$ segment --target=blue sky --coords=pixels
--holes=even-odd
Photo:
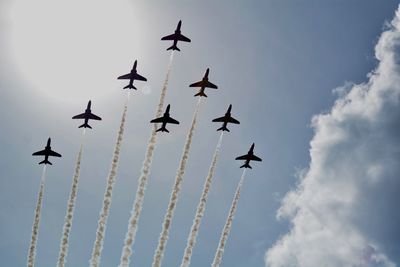
[[[242,122],[224,137],[221,155],[191,266],[205,266],[211,263],[233,194],[241,172],[233,157],[245,153],[252,142],[256,143],[255,152],[265,160],[248,172],[239,206],[222,265],[234,267],[244,266],[253,267],[265,266],[264,254],[291,228],[287,220],[276,220],[276,214],[286,193],[298,184],[296,174],[310,164],[310,142],[315,132],[310,126],[313,115],[329,111],[337,97],[332,90],[349,82],[358,83],[367,81],[367,74],[377,66],[374,49],[386,22],[393,19],[398,1],[305,1],[229,1],[178,2],[121,1],[112,5],[104,1],[92,1],[55,4],[42,0],[31,3],[21,0],[0,2],[0,86],[0,120],[2,131],[0,164],[1,180],[0,257],[4,266],[20,266],[25,264],[41,170],[31,153],[43,147],[48,136],[53,137],[53,149],[64,155],[48,171],[38,246],[37,266],[55,266],[67,200],[80,136],[79,123],[69,118],[82,112],[89,98],[93,101],[92,111],[103,118],[86,137],[79,191],[67,262],[67,266],[87,266],[90,255],[121,112],[126,93],[121,89],[125,84],[116,80],[117,76],[128,72],[134,60],[138,59],[138,71],[149,79],[149,83],[140,83],[138,92],[133,92],[129,106],[127,125],[102,258],[102,266],[117,266],[119,259],[132,203],[150,129],[148,121],[152,120],[169,59],[168,44],[159,40],[162,36],[172,33],[179,19],[183,21],[182,31],[193,43],[180,45],[182,52],[175,54],[167,98],[172,107],[171,114],[182,124],[171,128],[171,134],[159,136],[131,266],[150,265],[184,141],[195,103],[194,90],[187,85],[201,78],[206,68],[210,67],[210,79],[221,88],[210,92],[203,104],[163,265],[176,267],[180,262],[196,206],[218,136],[211,119],[223,114],[229,104],[233,104],[233,115]],[[377,238],[391,262],[400,263],[399,243]],[[399,232],[387,232],[384,236],[399,236]]]

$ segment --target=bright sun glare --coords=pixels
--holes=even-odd
[[[135,23],[132,4],[127,0],[117,1],[93,0],[73,0],[65,1],[43,0],[30,1],[24,0],[15,0],[11,7],[11,20],[12,24],[11,41],[11,47],[15,64],[28,84],[43,94],[53,98],[65,101],[73,101],[84,99],[88,99],[94,95],[98,97],[105,97],[114,91],[121,88],[121,81],[117,81],[116,77],[123,72],[128,72],[131,66],[127,64],[127,52],[129,57],[135,56],[132,53],[139,44],[132,31],[132,27]]]

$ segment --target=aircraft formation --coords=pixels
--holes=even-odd
[[[205,88],[216,89],[219,87],[209,80],[210,69],[207,68],[203,77],[200,81],[190,84],[189,87],[199,88],[199,91],[193,97],[199,97],[199,101],[194,116],[191,127],[189,131],[173,191],[169,206],[163,226],[163,231],[160,238],[160,242],[154,257],[153,267],[160,267],[164,251],[158,249],[165,247],[164,243],[168,236],[168,232],[170,221],[169,214],[173,214],[176,203],[177,196],[180,190],[180,183],[183,177],[192,137],[196,122],[197,113],[201,99],[208,97],[205,92]],[[105,195],[104,203],[109,200],[109,204],[103,206],[102,212],[95,244],[90,262],[90,266],[95,267],[99,266],[102,247],[102,239],[98,240],[97,237],[104,237],[104,231],[101,226],[107,223],[108,211],[111,201],[112,186],[115,180],[116,166],[118,162],[119,148],[123,133],[127,104],[125,104],[124,112],[122,117],[121,124],[113,159],[112,170],[108,179],[108,186]],[[211,182],[221,144],[222,138],[224,132],[231,132],[228,128],[228,124],[240,124],[240,122],[232,116],[232,104],[230,104],[225,114],[221,117],[213,119],[212,122],[222,123],[222,126],[216,130],[221,131],[221,135],[215,151],[210,171],[207,177],[207,181],[202,194],[201,201],[205,202]],[[143,202],[145,185],[147,181],[149,170],[143,170],[142,182],[138,184],[144,184],[142,188],[137,191],[143,195],[137,196],[138,200],[135,199],[133,214],[137,214],[135,218],[131,218],[130,225],[126,237],[124,250],[121,260],[120,266],[129,266],[129,257],[133,252],[129,249],[133,242],[128,239],[134,237],[136,230],[136,225],[132,223],[137,221],[140,214],[141,206],[137,212],[137,203]],[[155,134],[162,132],[170,133],[170,130],[166,128],[169,124],[180,125],[179,121],[171,116],[171,106],[169,103],[162,114],[163,101],[160,100],[157,112],[157,116],[148,123],[155,125],[148,147],[153,152],[155,145]],[[141,81],[146,82],[147,78],[137,72],[138,63],[136,59],[129,73],[116,77],[120,80],[128,80],[128,84],[122,89],[137,90],[134,84],[135,81]],[[161,38],[164,41],[173,41],[172,45],[166,50],[181,51],[177,46],[179,41],[186,42],[192,41],[181,33],[182,21],[179,21],[174,33]],[[91,107],[93,102],[89,101],[84,112],[80,114],[73,116],[72,119],[80,119],[84,122],[77,128],[92,129],[88,121],[93,120],[101,121],[102,118],[92,113]],[[51,145],[51,138],[48,138],[45,148],[32,154],[34,156],[43,156],[44,160],[40,161],[39,164],[50,165],[49,157],[60,157],[62,155],[52,150]],[[254,154],[255,145],[253,142],[247,154],[236,157],[235,160],[245,161],[239,168],[248,169],[252,169],[251,162],[256,161],[260,162],[262,159]],[[75,187],[75,192],[71,193],[70,201],[67,206],[74,206],[80,166],[80,159],[82,151],[82,143],[75,172],[73,190]],[[228,221],[234,219],[232,215],[235,211],[237,205],[233,205],[229,214],[232,218],[228,218],[224,231],[229,233],[231,223]],[[57,266],[64,266],[67,248],[64,243],[63,251],[60,254],[59,262]],[[28,266],[33,266],[35,253],[31,251],[35,245],[32,237]],[[181,266],[188,266],[192,248],[186,250],[185,255]],[[152,154],[146,153],[146,159],[143,168],[150,168]],[[201,218],[205,204],[200,202],[196,217]],[[218,252],[214,261],[213,266],[218,266],[222,256]],[[191,239],[196,238],[198,225],[192,227]],[[68,244],[69,233],[70,229],[65,230],[63,242]],[[73,208],[71,213],[68,216],[69,220],[64,227],[71,227]],[[239,192],[245,172],[243,171],[242,177],[237,190]],[[220,241],[219,252],[223,247],[226,241]],[[189,247],[194,245],[194,239],[187,243]],[[224,233],[220,239],[227,238],[227,233]],[[234,203],[238,201],[239,193],[235,198]],[[32,230],[37,233],[38,229]],[[170,63],[172,62],[172,53]]]
[[[160,123],[163,125],[155,132],[165,132],[169,133],[169,131],[166,127],[167,124],[179,124],[179,122],[170,116],[170,103],[166,109],[162,117],[156,118],[150,121],[150,123]],[[84,123],[77,128],[88,128],[92,129],[92,127],[88,124],[89,120],[102,120],[100,117],[92,113],[91,112],[91,101],[89,101],[86,109],[84,113],[72,117],[72,119],[84,119]],[[217,131],[224,131],[231,132],[227,127],[228,123],[236,124],[240,124],[240,122],[231,116],[232,105],[229,105],[228,109],[224,116],[212,120],[212,122],[221,122],[223,123],[222,127],[218,128]],[[51,138],[48,138],[47,144],[44,150],[39,151],[32,154],[34,156],[43,156],[46,158],[43,160],[37,164],[53,164],[47,159],[51,156],[56,157],[61,157],[61,155],[55,151],[51,150]],[[245,160],[245,164],[239,167],[242,168],[253,168],[249,165],[250,161],[262,161],[262,159],[257,156],[255,156],[253,151],[255,146],[254,142],[250,148],[247,154],[242,156],[236,157],[236,160]],[[207,97],[204,92],[200,92],[194,96],[203,96]],[[208,74],[208,68],[206,74]],[[201,88],[204,90],[204,87]]]

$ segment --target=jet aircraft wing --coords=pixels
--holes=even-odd
[[[87,114],[83,113],[72,117],[72,119],[85,119],[85,115]]]
[[[164,117],[159,117],[161,118],[157,118],[150,121],[150,123],[163,123],[165,121]]]
[[[191,42],[191,40],[183,35],[181,33],[178,37],[178,40],[186,42]]]
[[[248,159],[248,155],[247,154],[242,156],[236,157],[236,160],[247,160]]]
[[[96,115],[91,113],[89,116],[89,119],[96,120],[103,120],[98,116]]]
[[[148,80],[144,77],[138,74],[136,74],[134,78],[135,78],[135,80],[147,81]]]
[[[62,156],[58,153],[51,150],[50,149],[49,154],[50,156],[59,157],[60,157]]]
[[[214,84],[208,81],[206,85],[206,87],[216,89],[218,89],[218,87]]]
[[[262,161],[262,159],[254,155],[253,154],[250,158],[252,159],[250,160],[257,161]]]
[[[36,152],[31,155],[35,156],[45,156],[46,154],[46,150],[42,150],[37,152]]]
[[[175,124],[179,124],[180,123],[176,120],[172,118],[168,118],[167,121],[167,123]]]
[[[118,77],[118,79],[131,79],[131,73],[129,73]]]
[[[228,120],[229,123],[238,124],[239,124],[241,123],[237,120],[231,117],[229,117]]]
[[[214,119],[213,118],[212,122],[225,122],[226,118],[227,117],[222,117]]]
[[[161,40],[175,40],[176,35],[174,34],[172,34],[161,38]]]
[[[194,83],[189,85],[189,87],[202,87],[203,86],[203,82],[201,81]]]

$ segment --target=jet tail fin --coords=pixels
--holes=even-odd
[[[49,161],[45,159],[46,160],[44,160],[38,163],[41,164],[47,164],[51,165],[53,164]]]
[[[223,126],[219,128],[218,127],[217,131],[225,131],[230,132],[230,130],[225,126]]]
[[[250,163],[246,163],[243,165],[239,167],[242,168],[248,168],[252,169],[252,167],[248,164]]]
[[[137,89],[133,84],[129,84],[122,89],[133,89],[137,90]]]
[[[165,127],[162,127],[157,130],[155,131],[158,132],[165,132],[169,133],[169,129],[168,131]]]
[[[167,50],[173,50],[182,51],[175,45],[170,46],[172,47],[167,48]]]
[[[201,91],[199,92],[193,96],[197,97],[195,96],[207,97],[207,95],[203,92]]]
[[[88,128],[92,129],[92,128],[89,124],[85,123],[81,125],[77,128]]]

